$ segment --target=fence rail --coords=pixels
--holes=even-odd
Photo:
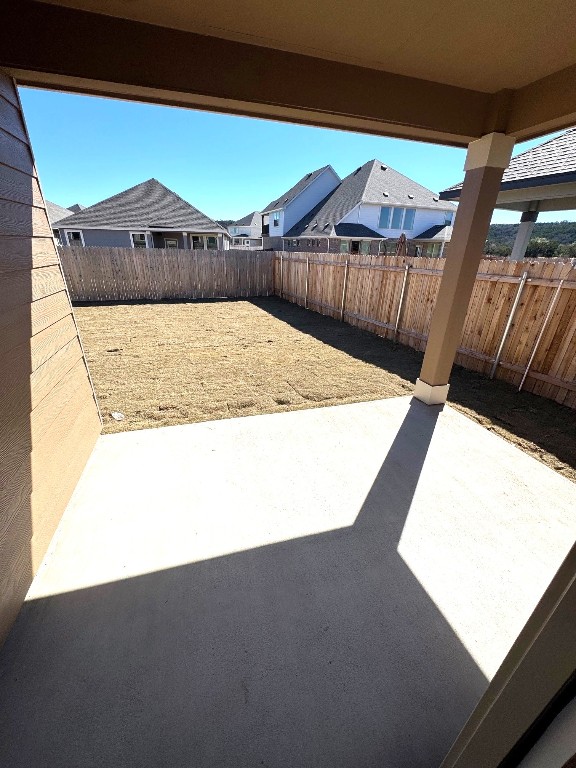
[[[456,363],[508,382],[576,409],[576,270],[570,262],[544,260],[514,262],[486,259],[481,264],[470,303]],[[276,254],[275,265],[275,292],[288,300],[418,349],[424,350],[445,261],[436,258],[325,254]]]
[[[219,251],[213,250],[151,249],[89,247],[60,247],[59,253],[72,301],[94,301],[184,299],[261,296],[273,294],[273,252],[232,250]]]

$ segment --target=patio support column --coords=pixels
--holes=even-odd
[[[504,171],[509,163],[515,139],[502,133],[490,133],[469,144],[464,168],[465,176],[450,246],[433,314],[422,368],[414,390],[414,396],[428,405],[444,403],[447,398],[449,377],[461,338],[465,319],[477,272]]]
[[[509,259],[512,261],[522,260],[525,256],[526,250],[534,228],[538,215],[538,210],[530,210],[522,213],[520,224]]]

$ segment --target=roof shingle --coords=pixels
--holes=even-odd
[[[80,211],[66,219],[66,227],[131,230],[152,229],[179,230],[190,232],[225,232],[222,227],[155,179],[151,179]]]
[[[334,233],[334,227],[357,205],[361,203],[408,207],[421,207],[445,210],[452,205],[444,201],[440,201],[438,195],[379,161],[371,160],[343,179],[340,185],[286,233],[285,237],[311,236],[309,237],[330,236]],[[370,237],[383,237],[378,233],[374,232]]]
[[[572,180],[570,176],[576,177],[576,128],[571,128],[562,134],[539,145],[523,152],[512,158],[508,167],[504,173],[501,186],[502,190],[520,187],[541,186],[547,184],[563,183]],[[442,191],[441,195],[443,199],[457,198],[462,187],[463,181]]]
[[[290,202],[299,194],[323,172],[331,166],[328,165],[309,173],[300,179],[295,185],[282,195],[272,201],[263,209],[262,213],[266,213],[279,208],[282,208]]]

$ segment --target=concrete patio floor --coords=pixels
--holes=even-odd
[[[0,765],[12,768],[124,768],[305,767],[324,768],[431,768],[441,761],[576,537],[576,486],[451,408],[430,408],[404,397],[373,402],[109,435],[99,441],[0,657]]]

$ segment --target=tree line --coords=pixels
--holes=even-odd
[[[536,223],[526,253],[526,258],[543,257],[557,257],[572,258],[576,257],[576,222],[563,221],[559,222],[546,222]],[[484,254],[505,257],[510,255],[518,229],[519,224],[491,224],[484,250]]]

